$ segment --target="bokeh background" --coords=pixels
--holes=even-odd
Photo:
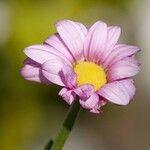
[[[44,146],[50,138],[55,136],[64,117],[68,109],[68,105],[60,99],[57,94],[60,88],[56,86],[48,86],[26,81],[20,76],[19,71],[26,56],[24,55],[23,50],[26,47],[33,44],[40,43],[50,35],[55,32],[54,24],[57,20],[64,19],[71,19],[89,25],[98,20],[102,20],[106,22],[110,25],[119,25],[122,29],[121,41],[130,44],[138,45],[143,50],[137,56],[142,65],[142,69],[139,75],[135,77],[135,81],[137,89],[136,95],[133,102],[129,105],[124,107],[109,104],[103,108],[103,113],[99,115],[92,114],[84,110],[82,110],[73,130],[63,150],[150,150],[150,144],[150,71],[149,67],[150,63],[150,0],[8,0],[0,1],[0,150],[42,150]]]

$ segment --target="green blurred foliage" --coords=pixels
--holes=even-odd
[[[43,0],[11,0],[7,1],[1,1],[0,5],[3,3],[7,8],[6,10],[8,14],[8,35],[6,40],[0,46],[0,66],[1,70],[0,75],[0,87],[1,91],[0,96],[0,110],[1,114],[0,133],[0,150],[25,150],[42,149],[42,147],[50,137],[54,136],[58,127],[61,122],[68,107],[63,101],[61,101],[57,94],[60,88],[55,86],[47,86],[26,81],[21,77],[19,71],[25,58],[23,51],[24,48],[30,45],[43,42],[48,36],[56,31],[54,25],[55,22],[61,19],[72,19],[89,25],[98,20],[103,20],[111,24],[122,24],[122,18],[126,16],[131,1],[127,0]],[[120,112],[125,119],[129,113],[124,109],[115,110],[113,106],[106,106],[106,110],[105,117],[96,116],[85,112],[81,115],[83,119],[79,121],[82,127],[88,119],[94,118],[95,123],[104,121],[104,123],[100,126],[105,128],[106,132],[108,125],[104,127],[105,122],[106,124],[111,124],[111,114],[112,114],[117,123],[119,117],[117,114]],[[119,127],[114,125],[116,129]],[[94,123],[93,127],[95,127]]]

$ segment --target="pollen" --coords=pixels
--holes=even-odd
[[[78,86],[85,84],[92,84],[94,87],[94,91],[96,91],[102,87],[107,82],[106,75],[104,70],[101,66],[96,64],[92,62],[80,62],[75,65],[74,66],[74,70],[77,75],[77,82]]]

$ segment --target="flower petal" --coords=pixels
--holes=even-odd
[[[89,98],[94,92],[94,88],[93,85],[87,84],[86,85],[82,85],[76,88],[74,91],[82,100],[85,99]]]
[[[117,26],[112,26],[108,27],[108,39],[107,40],[108,44],[106,44],[110,46],[108,47],[113,47],[117,42],[120,36],[121,32],[121,28]]]
[[[74,61],[74,57],[68,48],[64,43],[62,39],[61,39],[59,34],[57,33],[51,36],[47,39],[46,39],[45,43],[53,47],[58,51],[63,54],[64,54],[64,58],[65,56],[72,64],[75,60]]]
[[[80,99],[80,101],[79,101],[82,107],[86,109],[92,110],[93,113],[99,113],[99,107],[97,107],[99,102],[99,96],[95,93],[94,93],[86,100],[87,101]]]
[[[42,75],[41,70],[41,66],[39,64],[28,58],[27,58],[24,63],[25,65],[21,70],[21,75],[27,80],[36,81],[34,82],[39,82],[47,84],[48,84],[52,83],[49,81]]]
[[[100,62],[102,63],[106,58],[112,51],[120,36],[121,32],[121,28],[117,26],[111,26],[107,28],[108,30],[107,41],[105,50],[101,56]]]
[[[119,79],[127,78],[135,75],[140,71],[139,64],[135,59],[136,58],[130,57],[128,57],[115,63],[108,69],[108,77],[109,81],[113,81]]]
[[[115,46],[113,50],[108,56],[105,61],[104,60],[103,66],[106,68],[110,67],[112,64],[126,57],[132,56],[134,54],[140,50],[139,48],[135,46],[122,44],[119,44]]]
[[[82,36],[83,41],[84,40],[86,35],[87,35],[87,31],[88,32],[86,27],[82,24],[78,22],[74,22],[76,23],[77,26],[78,24],[79,29],[83,32],[81,33],[85,36]]]
[[[67,63],[71,65],[71,62],[70,64],[69,60],[66,59],[63,54],[62,54],[52,47],[51,47],[47,45],[32,45],[34,46],[30,46],[26,48],[25,49],[24,51],[27,56],[32,59],[38,63],[42,64],[48,60],[53,59],[61,59],[65,61]]]
[[[71,105],[74,100],[75,96],[74,92],[71,90],[66,89],[68,88],[62,88],[60,92],[59,93],[60,97],[61,95],[65,101],[70,105]]]
[[[73,68],[67,65],[63,65],[63,66],[60,72],[59,71],[59,75],[61,79],[65,86],[71,89],[73,89],[77,86],[76,83],[76,74],[73,69]]]
[[[107,102],[105,100],[101,99],[100,99],[98,103],[96,104],[98,105],[94,105],[96,106],[89,111],[93,113],[98,113],[102,112],[101,109],[101,107],[105,105]]]
[[[107,84],[102,87],[98,92],[99,95],[111,102],[116,104],[123,105],[127,105],[133,97],[135,93],[135,86],[133,84],[133,80],[129,79],[127,79],[125,80],[117,81],[110,83]]]
[[[68,20],[63,20],[58,22],[57,21],[56,26],[57,30],[60,36],[66,45],[69,49],[72,54],[76,60],[78,60],[82,59],[83,55],[83,45],[85,37],[85,34],[86,28],[82,25],[78,23]]]
[[[64,61],[63,63],[60,59],[53,59],[46,61],[42,66],[42,72],[45,77],[50,81],[53,83],[58,84],[56,85],[64,86],[64,83],[63,83],[59,74],[59,73],[62,69],[64,65]]]
[[[105,44],[107,39],[107,25],[103,22],[99,21],[97,22],[93,25],[92,26],[89,30],[88,34],[87,35],[84,47],[84,55],[86,59],[86,60],[93,61],[97,61],[99,59],[98,56],[99,55],[103,52],[105,48]]]

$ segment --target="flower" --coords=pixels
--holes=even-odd
[[[48,84],[54,83],[63,87],[59,93],[68,104],[70,104],[75,100],[75,96],[79,96],[80,100],[79,101],[82,107],[89,110],[90,112],[97,113],[101,112],[100,108],[108,102],[120,105],[127,105],[133,97],[135,93],[135,88],[134,83],[131,77],[135,75],[139,72],[139,64],[134,55],[139,51],[139,47],[123,44],[117,44],[121,31],[120,27],[116,26],[107,26],[107,24],[101,21],[98,21],[92,25],[89,29],[82,24],[78,22],[74,22],[69,20],[63,20],[56,23],[57,33],[49,37],[45,40],[43,44],[37,45],[33,45],[25,48],[24,52],[29,57],[24,61],[25,66],[22,68],[21,73],[25,79],[43,83]]]

